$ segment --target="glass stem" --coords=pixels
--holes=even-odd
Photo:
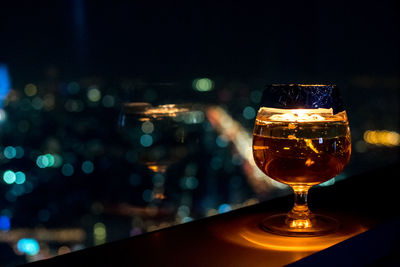
[[[291,211],[287,214],[286,223],[290,228],[307,228],[311,227],[310,212],[307,201],[308,191],[310,187],[308,186],[292,186],[295,196],[294,206]]]

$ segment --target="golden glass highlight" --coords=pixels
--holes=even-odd
[[[320,216],[317,221],[316,216],[311,214],[307,205],[307,194],[310,187],[326,181],[338,175],[348,163],[351,152],[351,143],[350,132],[346,112],[342,111],[334,115],[332,109],[287,109],[267,108],[263,107],[259,111],[255,123],[253,135],[253,157],[258,167],[267,175],[277,181],[291,186],[295,193],[295,205],[282,223],[281,216],[273,216],[263,224],[268,230],[287,235],[319,235],[331,230],[335,226],[327,227],[330,219]]]

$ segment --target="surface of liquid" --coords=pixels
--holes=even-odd
[[[253,153],[254,159],[258,167],[265,173],[272,178],[280,182],[291,185],[308,185],[310,186],[324,182],[334,177],[340,173],[348,163],[351,152],[351,143],[349,127],[347,121],[339,120],[304,122],[296,122],[274,121],[256,119],[253,140]]]

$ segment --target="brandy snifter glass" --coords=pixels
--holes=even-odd
[[[349,160],[351,152],[351,144],[350,131],[347,116],[336,86],[328,85],[278,84],[270,86],[264,93],[262,104],[266,105],[259,109],[255,123],[253,135],[253,154],[255,162],[260,169],[271,178],[277,181],[288,185],[293,189],[295,196],[294,208],[287,214],[273,215],[265,219],[261,224],[262,229],[273,233],[290,236],[316,236],[329,233],[337,229],[339,224],[337,220],[327,216],[311,213],[307,204],[307,196],[309,189],[313,186],[327,181],[341,173]]]

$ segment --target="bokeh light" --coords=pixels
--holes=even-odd
[[[7,216],[4,215],[0,216],[0,230],[5,231],[9,230],[11,225],[10,218]]]
[[[76,94],[80,91],[80,87],[78,83],[76,82],[70,82],[67,87],[67,90],[69,94]]]
[[[35,84],[30,83],[25,86],[24,91],[27,96],[32,96],[36,95],[37,91],[37,88]]]
[[[198,78],[193,81],[193,88],[198,91],[202,92],[206,92],[212,90],[214,87],[214,83],[211,79],[207,78]]]
[[[67,163],[63,165],[61,169],[61,173],[65,176],[72,176],[74,172],[74,168],[71,164]]]
[[[197,188],[199,183],[197,178],[192,176],[188,176],[190,177],[183,177],[180,181],[180,185],[182,189],[188,189],[192,190]]]
[[[26,179],[26,177],[25,173],[24,173],[20,171],[19,171],[15,173],[15,183],[17,184],[21,184],[25,183]]]
[[[221,204],[218,208],[218,213],[223,213],[228,212],[232,210],[232,208],[229,204],[223,203],[225,204]]]
[[[95,245],[99,245],[105,243],[106,241],[107,233],[106,228],[104,224],[100,222],[94,224],[93,228],[94,242]]]
[[[250,95],[250,100],[254,103],[260,103],[261,101],[262,95],[262,91],[258,90],[255,90],[251,92]]]
[[[84,161],[82,164],[82,171],[87,174],[89,174],[93,172],[94,170],[94,164],[90,161]]]
[[[105,95],[102,100],[102,103],[104,107],[109,108],[113,107],[115,104],[115,98],[113,96],[109,95]]]
[[[141,128],[144,133],[149,134],[153,132],[154,130],[154,124],[150,121],[146,121],[142,123]]]
[[[365,142],[369,143],[374,145],[391,147],[400,145],[400,134],[396,132],[392,131],[382,130],[367,130],[366,132],[365,130],[363,137]]]
[[[153,199],[153,191],[149,189],[148,189],[144,190],[144,191],[142,195],[143,200],[147,202],[151,202]]]
[[[224,136],[221,135],[216,138],[216,143],[218,146],[219,147],[223,148],[227,147],[229,142]]]
[[[153,143],[153,137],[151,135],[145,134],[140,137],[140,144],[145,147],[150,147]]]
[[[7,146],[4,150],[3,152],[4,156],[8,159],[12,159],[12,158],[16,157],[17,153],[16,148],[15,148],[12,146]]]
[[[55,159],[53,155],[49,154],[44,154],[46,155],[41,155],[37,157],[36,163],[39,168],[43,168],[52,167],[54,165],[55,161]]]
[[[25,253],[30,256],[33,256],[39,253],[40,249],[39,244],[35,239],[31,238],[23,238],[19,240],[17,244],[17,248],[20,252]]]
[[[14,172],[10,170],[8,170],[4,172],[3,177],[4,182],[8,183],[6,184],[11,184],[15,182],[16,178],[16,176]]]
[[[96,102],[100,101],[101,97],[101,93],[99,89],[95,87],[89,87],[88,91],[87,92],[87,98],[92,102]]]
[[[250,106],[248,106],[244,108],[242,113],[244,118],[248,119],[249,120],[254,119],[256,115],[256,112],[254,108]]]
[[[16,148],[15,146],[16,153],[15,158],[19,159],[23,157],[25,152],[23,148],[21,146],[17,146]]]

